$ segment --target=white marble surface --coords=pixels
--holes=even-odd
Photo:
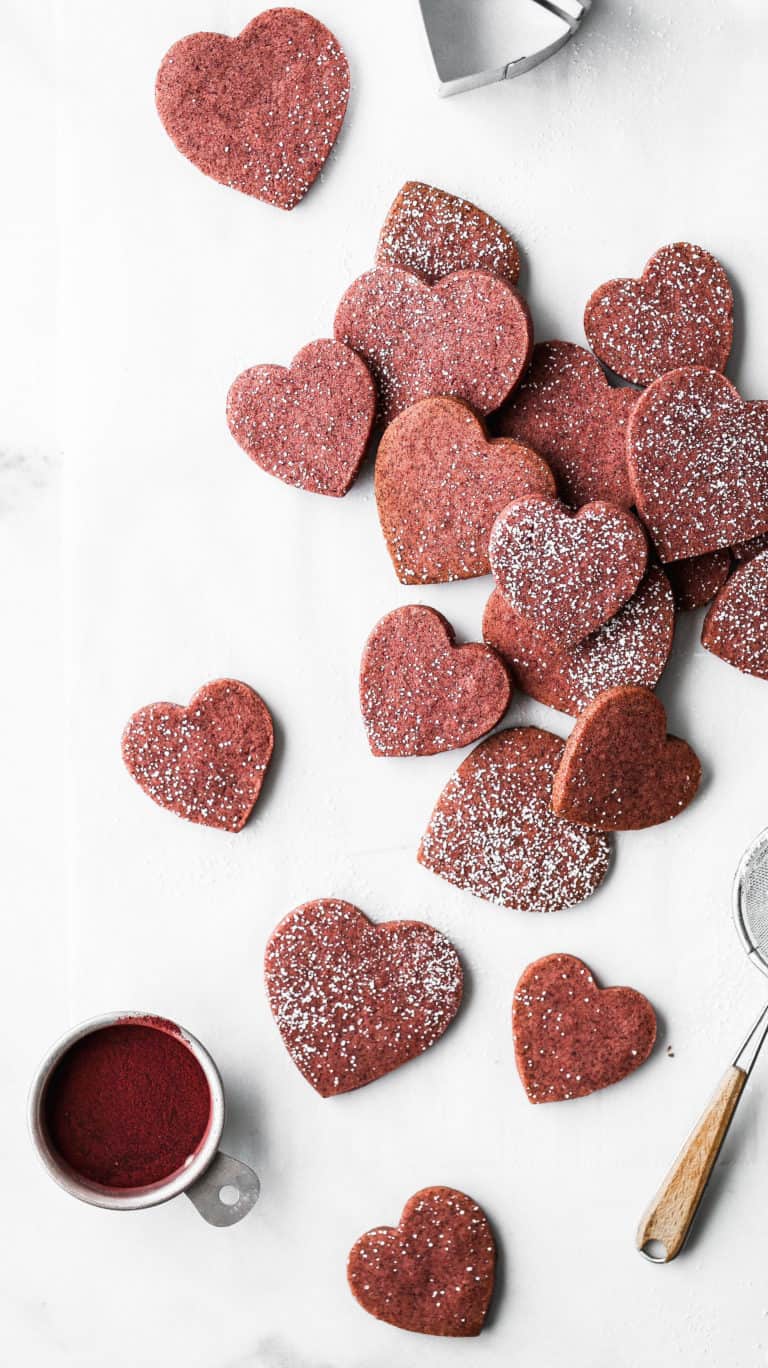
[[[354,701],[359,648],[376,617],[401,602],[423,600],[443,609],[465,637],[477,636],[487,582],[409,592],[395,583],[377,525],[369,470],[343,502],[301,496],[256,471],[229,438],[222,412],[227,384],[245,364],[287,360],[304,341],[328,333],[340,292],[370,261],[382,214],[404,178],[420,177],[474,197],[518,233],[538,336],[580,337],[583,301],[602,278],[636,271],[657,244],[688,236],[716,250],[738,284],[738,336],[730,372],[748,398],[768,392],[764,145],[768,20],[762,3],[597,0],[581,36],[552,63],[520,81],[440,103],[414,0],[316,0],[350,55],[355,84],[346,127],[322,181],[290,216],[214,185],[175,153],[153,111],[153,73],[171,41],[200,27],[236,32],[253,14],[241,0],[167,0],[119,6],[88,0],[4,0],[0,61],[4,164],[0,418],[0,579],[5,626],[2,689],[5,970],[2,1016],[5,1124],[0,1359],[27,1368],[360,1368],[447,1364],[649,1368],[768,1364],[768,1059],[750,1087],[695,1241],[675,1266],[651,1268],[632,1249],[637,1217],[763,998],[766,985],[744,960],[729,921],[730,879],[743,846],[767,820],[768,685],[741,677],[700,650],[696,617],[684,619],[662,690],[673,727],[700,750],[708,780],[694,807],[671,827],[621,839],[611,878],[587,905],[546,919],[500,912],[445,885],[415,864],[415,846],[434,799],[460,756],[389,764],[369,758]],[[184,1200],[129,1218],[81,1206],[55,1188],[40,1169],[25,1135],[25,1093],[39,1055],[64,1027],[97,1011],[135,1005],[176,1017],[207,1042],[223,1069],[230,1105],[225,1144],[259,1168],[264,1197],[255,1215],[229,1232],[207,1228]],[[375,918],[418,915],[448,931],[466,960],[471,990],[457,1024],[429,1055],[357,1095],[322,1102],[289,1063],[270,1020],[261,984],[262,945],[274,922],[299,901],[331,892],[357,902]],[[503,1249],[498,1296],[489,1329],[473,1344],[413,1338],[366,1317],[345,1289],[345,1253],[364,1228],[396,1219],[408,1194],[434,1181],[464,1187],[488,1209]],[[238,838],[187,825],[156,809],[129,781],[120,763],[119,731],[134,707],[157,698],[185,699],[202,681],[227,673],[253,682],[273,707],[280,733],[274,772],[256,818]],[[584,956],[605,982],[629,982],[648,993],[661,1014],[661,1042],[651,1062],[627,1083],[578,1104],[531,1109],[516,1080],[508,1021],[512,985],[530,958],[560,948]],[[509,719],[540,721],[565,735],[570,720],[518,698]]]

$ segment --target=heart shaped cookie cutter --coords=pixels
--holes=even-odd
[[[524,7],[512,0],[420,0],[422,15],[439,81],[439,95],[448,96],[524,74],[546,60],[563,47],[578,30],[591,4],[591,0],[529,0]],[[504,52],[521,54],[498,63],[497,55]]]

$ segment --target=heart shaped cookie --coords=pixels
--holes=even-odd
[[[687,243],[676,243],[661,248],[649,259],[640,278],[614,279],[602,285],[592,294],[585,310],[584,326],[588,342],[602,362],[625,380],[644,386],[670,371],[686,366],[701,366],[722,370],[730,354],[733,332],[733,295],[727,274],[715,257],[700,247]]]
[[[513,501],[496,519],[490,536],[489,557],[496,584],[505,600],[539,632],[564,646],[577,644],[614,616],[635,591],[643,575],[647,558],[647,543],[642,527],[630,513],[603,502],[587,503],[576,514],[553,498],[527,496]]]
[[[707,613],[702,632],[702,643],[705,648],[742,672],[768,680],[768,549],[740,565],[718,594]]]
[[[335,340],[322,339],[308,344],[295,356],[289,368],[276,365],[261,365],[242,372],[231,385],[227,401],[227,422],[236,441],[257,465],[286,483],[314,493],[343,497],[353,481],[363,459],[374,420],[376,404],[376,390],[367,366],[355,352]]]
[[[694,751],[685,741],[667,735],[665,707],[650,689],[633,686],[620,686],[601,693],[581,713],[567,741],[553,782],[552,809],[562,817],[600,831],[638,830],[670,820],[684,810],[695,796],[701,782],[701,765]]]
[[[260,696],[246,684],[228,678],[210,682],[196,692],[186,707],[163,702],[143,707],[130,718],[122,737],[122,757],[131,776],[157,804],[193,822],[236,832],[244,827],[259,795],[273,751],[273,728],[270,713]]]
[[[462,999],[463,975],[458,955],[448,939],[430,925],[414,921],[395,921],[374,926],[355,906],[337,899],[319,899],[298,907],[280,922],[268,940],[265,957],[265,980],[270,1006],[285,1046],[300,1072],[323,1097],[344,1093],[366,1085],[424,1052],[440,1038],[458,1011]]]
[[[377,756],[430,755],[467,745],[492,729],[506,712],[511,694],[509,675],[498,655],[488,646],[474,643],[456,647],[452,625],[439,613],[427,606],[409,605],[394,610],[379,621],[366,642],[360,669],[360,704],[371,750]]]
[[[556,911],[582,902],[599,886],[608,870],[611,848],[609,838],[560,818],[552,809],[552,783],[565,746],[561,738],[535,727],[517,727],[497,733],[481,743],[459,767],[445,787],[432,814],[418,853],[419,862],[447,881],[491,903],[523,911],[540,912]]]
[[[483,271],[456,271],[431,286],[409,270],[380,266],[362,275],[348,288],[336,311],[334,336],[358,352],[369,365],[378,386],[380,418],[385,424],[418,399],[443,394],[463,399],[484,415],[499,406],[518,382],[528,362],[532,344],[532,324],[523,298],[502,280]]]
[[[656,1018],[652,1006],[640,992],[626,987],[599,988],[588,966],[572,955],[555,953],[529,964],[518,981],[513,998],[512,1021],[517,1067],[530,1102],[537,1103],[553,1102],[582,1097],[618,1082],[639,1067],[651,1054],[656,1038]]]
[[[650,386],[639,399],[630,418],[628,438],[628,465],[637,508],[649,529],[662,561],[673,561],[723,548],[768,530],[768,401],[744,402],[730,380],[712,370],[692,368],[672,371]]]
[[[679,611],[693,611],[709,603],[725,582],[731,568],[731,553],[727,550],[720,550],[683,560],[668,563],[666,569],[673,591],[676,606]]]
[[[349,95],[349,70],[346,58],[334,35],[314,17],[293,7],[270,9],[256,16],[236,38],[209,32],[195,33],[176,42],[163,59],[156,79],[156,105],[164,127],[180,152],[203,172],[220,183],[287,210],[299,203],[322,169],[342,125]]]
[[[418,1192],[405,1204],[398,1227],[378,1227],[361,1236],[350,1251],[347,1272],[350,1289],[361,1306],[376,1318],[406,1330],[439,1336],[462,1337],[475,1336],[481,1332],[494,1289],[496,1250],[491,1228],[481,1208],[467,1195],[447,1187],[429,1187]]]
[[[671,651],[675,624],[675,607],[669,582],[660,567],[653,565],[633,596],[611,620],[574,647],[564,648],[536,631],[508,605],[497,589],[488,600],[483,619],[483,637],[502,655],[518,687],[537,701],[576,716],[593,697],[605,690],[625,683],[654,687],[663,672]]]
[[[555,483],[547,464],[533,451],[509,439],[488,440],[483,425],[464,402],[445,397],[425,398],[403,411],[385,430],[378,449],[375,470],[375,489],[380,523],[400,583],[436,583],[488,574],[488,543],[494,519],[510,501],[525,494],[556,495]]]
[[[500,223],[471,202],[428,184],[409,181],[400,190],[388,212],[380,236],[376,254],[376,264],[401,267],[416,272],[431,284],[456,270],[481,269],[516,285],[520,270],[520,257],[515,241]]]
[[[547,460],[557,480],[562,499],[570,505],[577,506],[601,499],[627,509],[633,502],[626,462],[626,437],[628,420],[638,396],[630,388],[612,388],[596,358],[584,348],[568,342],[554,341],[534,345],[531,362],[519,387],[493,419],[493,431],[531,447]]]

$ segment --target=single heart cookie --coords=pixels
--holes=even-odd
[[[515,500],[496,518],[490,537],[489,558],[497,587],[510,605],[540,633],[565,646],[577,644],[614,616],[635,591],[643,575],[647,558],[647,543],[642,527],[630,513],[603,502],[587,503],[576,514],[553,498],[526,497]]]
[[[156,105],[163,125],[180,152],[208,176],[225,185],[284,209],[291,209],[301,200],[320,172],[337,137],[345,115],[349,92],[349,70],[346,58],[334,35],[314,17],[297,9],[288,7],[267,10],[254,18],[236,38],[209,32],[195,33],[176,42],[163,59],[156,80]]]
[[[667,735],[665,707],[650,689],[632,686],[620,686],[601,693],[581,713],[567,741],[553,782],[552,809],[562,817],[600,831],[638,830],[670,820],[685,809],[698,791],[701,779],[701,764],[691,747],[683,740]]]
[[[725,582],[731,568],[731,555],[728,549],[706,553],[702,555],[669,563],[666,568],[673,591],[676,606],[679,611],[693,611],[709,603]]]
[[[403,583],[434,583],[473,577],[489,573],[488,544],[494,519],[510,501],[525,494],[556,495],[555,481],[547,465],[535,452],[509,439],[488,440],[482,423],[465,403],[444,396],[423,399],[402,412],[384,431],[376,456],[375,489],[380,521],[398,579]]]
[[[740,565],[716,597],[706,616],[701,639],[705,648],[742,672],[768,680],[768,549]]]
[[[683,559],[723,548],[768,530],[768,401],[744,402],[733,384],[717,371],[691,368],[674,371],[655,382],[641,395],[631,415],[628,436],[628,463],[636,504],[663,561]]]
[[[244,827],[258,798],[272,754],[273,728],[270,713],[260,696],[246,684],[229,678],[208,683],[196,692],[186,707],[164,702],[143,707],[130,718],[122,737],[122,757],[130,774],[155,803],[195,823],[238,832]]]
[[[675,624],[675,607],[669,582],[660,567],[653,565],[633,596],[611,620],[574,647],[564,648],[538,632],[508,605],[497,589],[488,600],[483,619],[483,638],[501,654],[519,688],[537,701],[576,716],[593,697],[607,689],[624,683],[654,687],[663,672],[671,651]]]
[[[512,1022],[517,1068],[530,1102],[535,1103],[555,1102],[582,1097],[620,1081],[644,1063],[654,1048],[657,1027],[654,1009],[639,991],[623,987],[599,988],[588,966],[569,954],[552,954],[529,964],[518,981],[513,998]]]
[[[557,480],[562,499],[570,505],[577,506],[601,499],[627,509],[633,504],[626,461],[626,437],[628,420],[638,396],[630,389],[610,386],[597,359],[584,348],[568,342],[552,341],[535,345],[531,362],[521,384],[493,420],[494,431],[528,445],[548,461]]]
[[[458,1011],[462,997],[463,977],[461,964],[453,946],[435,927],[415,921],[395,921],[374,926],[355,906],[337,899],[319,899],[298,907],[280,922],[268,940],[265,956],[265,980],[271,1010],[287,1050],[303,1076],[325,1098],[364,1086],[424,1052],[440,1038]]]
[[[457,271],[431,286],[410,271],[382,266],[363,274],[348,289],[336,310],[334,336],[358,352],[368,364],[378,385],[380,419],[387,424],[403,409],[421,398],[444,394],[465,400],[484,415],[499,406],[518,382],[528,362],[532,344],[532,326],[527,307],[521,296],[502,280],[483,271]]]
[[[461,1337],[476,1336],[481,1332],[494,1288],[496,1252],[494,1239],[488,1221],[480,1207],[467,1195],[447,1187],[428,1187],[418,1192],[405,1204],[398,1227],[378,1227],[361,1236],[350,1252],[347,1269],[349,1287],[362,1308],[380,1320],[406,1330],[439,1336]]]
[[[376,264],[401,267],[416,272],[431,284],[457,270],[480,269],[502,278],[512,285],[517,283],[520,270],[520,257],[515,241],[499,222],[469,201],[427,184],[409,181],[401,189],[390,208],[381,231],[376,254]]]
[[[454,629],[440,613],[426,606],[410,605],[395,609],[379,621],[367,639],[360,670],[360,704],[371,750],[377,756],[431,755],[472,743],[499,723],[510,704],[511,686],[506,667],[492,648],[478,643],[456,646]]]
[[[643,386],[670,371],[686,366],[703,366],[722,371],[730,354],[733,332],[733,295],[727,274],[715,257],[700,247],[687,243],[677,243],[662,248],[649,259],[640,278],[614,279],[602,285],[592,294],[585,309],[584,326],[588,342],[602,362],[625,380]]]
[[[289,368],[276,365],[261,365],[242,372],[231,385],[227,401],[227,422],[234,438],[252,460],[263,469],[291,485],[319,494],[343,496],[353,482],[365,453],[376,411],[376,390],[367,366],[355,352],[335,340],[322,339],[308,344],[294,358]]]
[[[556,911],[582,902],[600,885],[608,870],[611,848],[609,838],[560,818],[552,809],[552,782],[564,748],[562,739],[536,727],[518,727],[500,732],[482,742],[460,766],[445,787],[432,814],[418,853],[419,862],[447,881],[487,901],[505,907],[534,912]]]

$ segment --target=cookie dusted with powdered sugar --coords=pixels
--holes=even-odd
[[[515,286],[520,272],[520,256],[514,239],[498,221],[469,201],[426,183],[409,181],[402,187],[389,210],[380,234],[375,264],[401,267],[416,272],[431,284],[456,270],[483,269]]]
[[[741,671],[768,680],[768,549],[740,565],[715,598],[706,616],[702,632],[702,643],[706,649]]]
[[[731,567],[731,552],[726,549],[666,564],[666,572],[672,586],[676,606],[679,611],[693,611],[709,603],[726,581]]]

